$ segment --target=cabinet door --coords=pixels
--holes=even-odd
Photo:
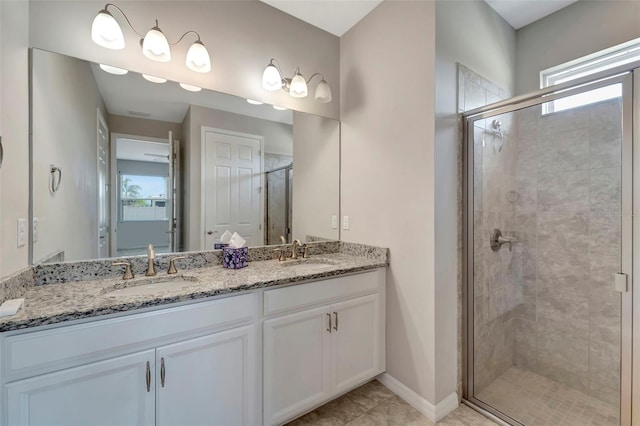
[[[325,400],[330,396],[329,363],[330,340],[328,306],[284,316],[264,322],[264,424],[269,425],[281,423]]]
[[[132,425],[154,425],[155,388],[151,375],[147,388],[147,374],[152,374],[154,367],[154,351],[145,351],[19,381],[5,385],[8,401],[8,425],[82,426],[91,425],[119,426]]]
[[[162,426],[216,425],[227,426],[253,425],[257,424],[257,386],[256,335],[255,326],[251,325],[190,340],[158,348],[156,352],[158,401],[157,406],[157,425]]]
[[[380,373],[380,340],[381,330],[384,331],[384,325],[380,323],[379,296],[375,294],[358,298],[335,304],[331,306],[331,315],[333,316],[332,353],[334,393],[340,393]]]

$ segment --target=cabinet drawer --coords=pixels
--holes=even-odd
[[[125,353],[130,350],[151,346],[166,339],[175,339],[207,330],[228,328],[252,321],[257,315],[257,297],[255,293],[201,303],[197,303],[145,313],[105,320],[99,319],[93,322],[6,337],[3,346],[3,358],[5,370],[9,375],[3,381],[8,381],[34,374],[39,374],[61,368],[113,356],[119,352]]]
[[[367,294],[375,293],[384,288],[386,269],[378,269],[370,272],[310,283],[292,286],[284,288],[265,291],[264,296],[264,315],[266,316],[317,305],[329,303],[336,300]]]

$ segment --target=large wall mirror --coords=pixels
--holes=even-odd
[[[273,106],[250,104],[246,99],[207,90],[191,91],[195,88],[42,50],[31,49],[32,163],[33,263],[138,255],[146,252],[147,244],[153,244],[158,252],[213,250],[225,231],[238,232],[252,246],[281,244],[281,237],[288,241],[338,240],[340,123],[335,120],[289,110],[277,110]]]

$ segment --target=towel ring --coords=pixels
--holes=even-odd
[[[56,193],[59,189],[61,183],[62,175],[62,170],[58,167],[54,165],[50,165],[50,189],[51,193]]]

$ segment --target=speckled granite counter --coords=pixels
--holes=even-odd
[[[71,282],[60,284],[30,286],[24,290],[25,307],[13,317],[0,318],[0,332],[22,329],[121,312],[245,291],[323,278],[327,278],[388,266],[387,252],[384,248],[384,255],[366,255],[367,246],[347,245],[343,251],[315,256],[307,260],[280,262],[272,260],[250,262],[246,268],[235,270],[225,269],[221,266],[211,266],[181,271],[178,276],[169,276],[163,271],[153,278],[137,277],[133,280],[125,281],[119,278],[107,278],[99,280]],[[133,287],[158,284],[158,288],[142,295],[129,294],[117,291],[119,287]],[[162,284],[167,280],[176,280],[169,285]]]

